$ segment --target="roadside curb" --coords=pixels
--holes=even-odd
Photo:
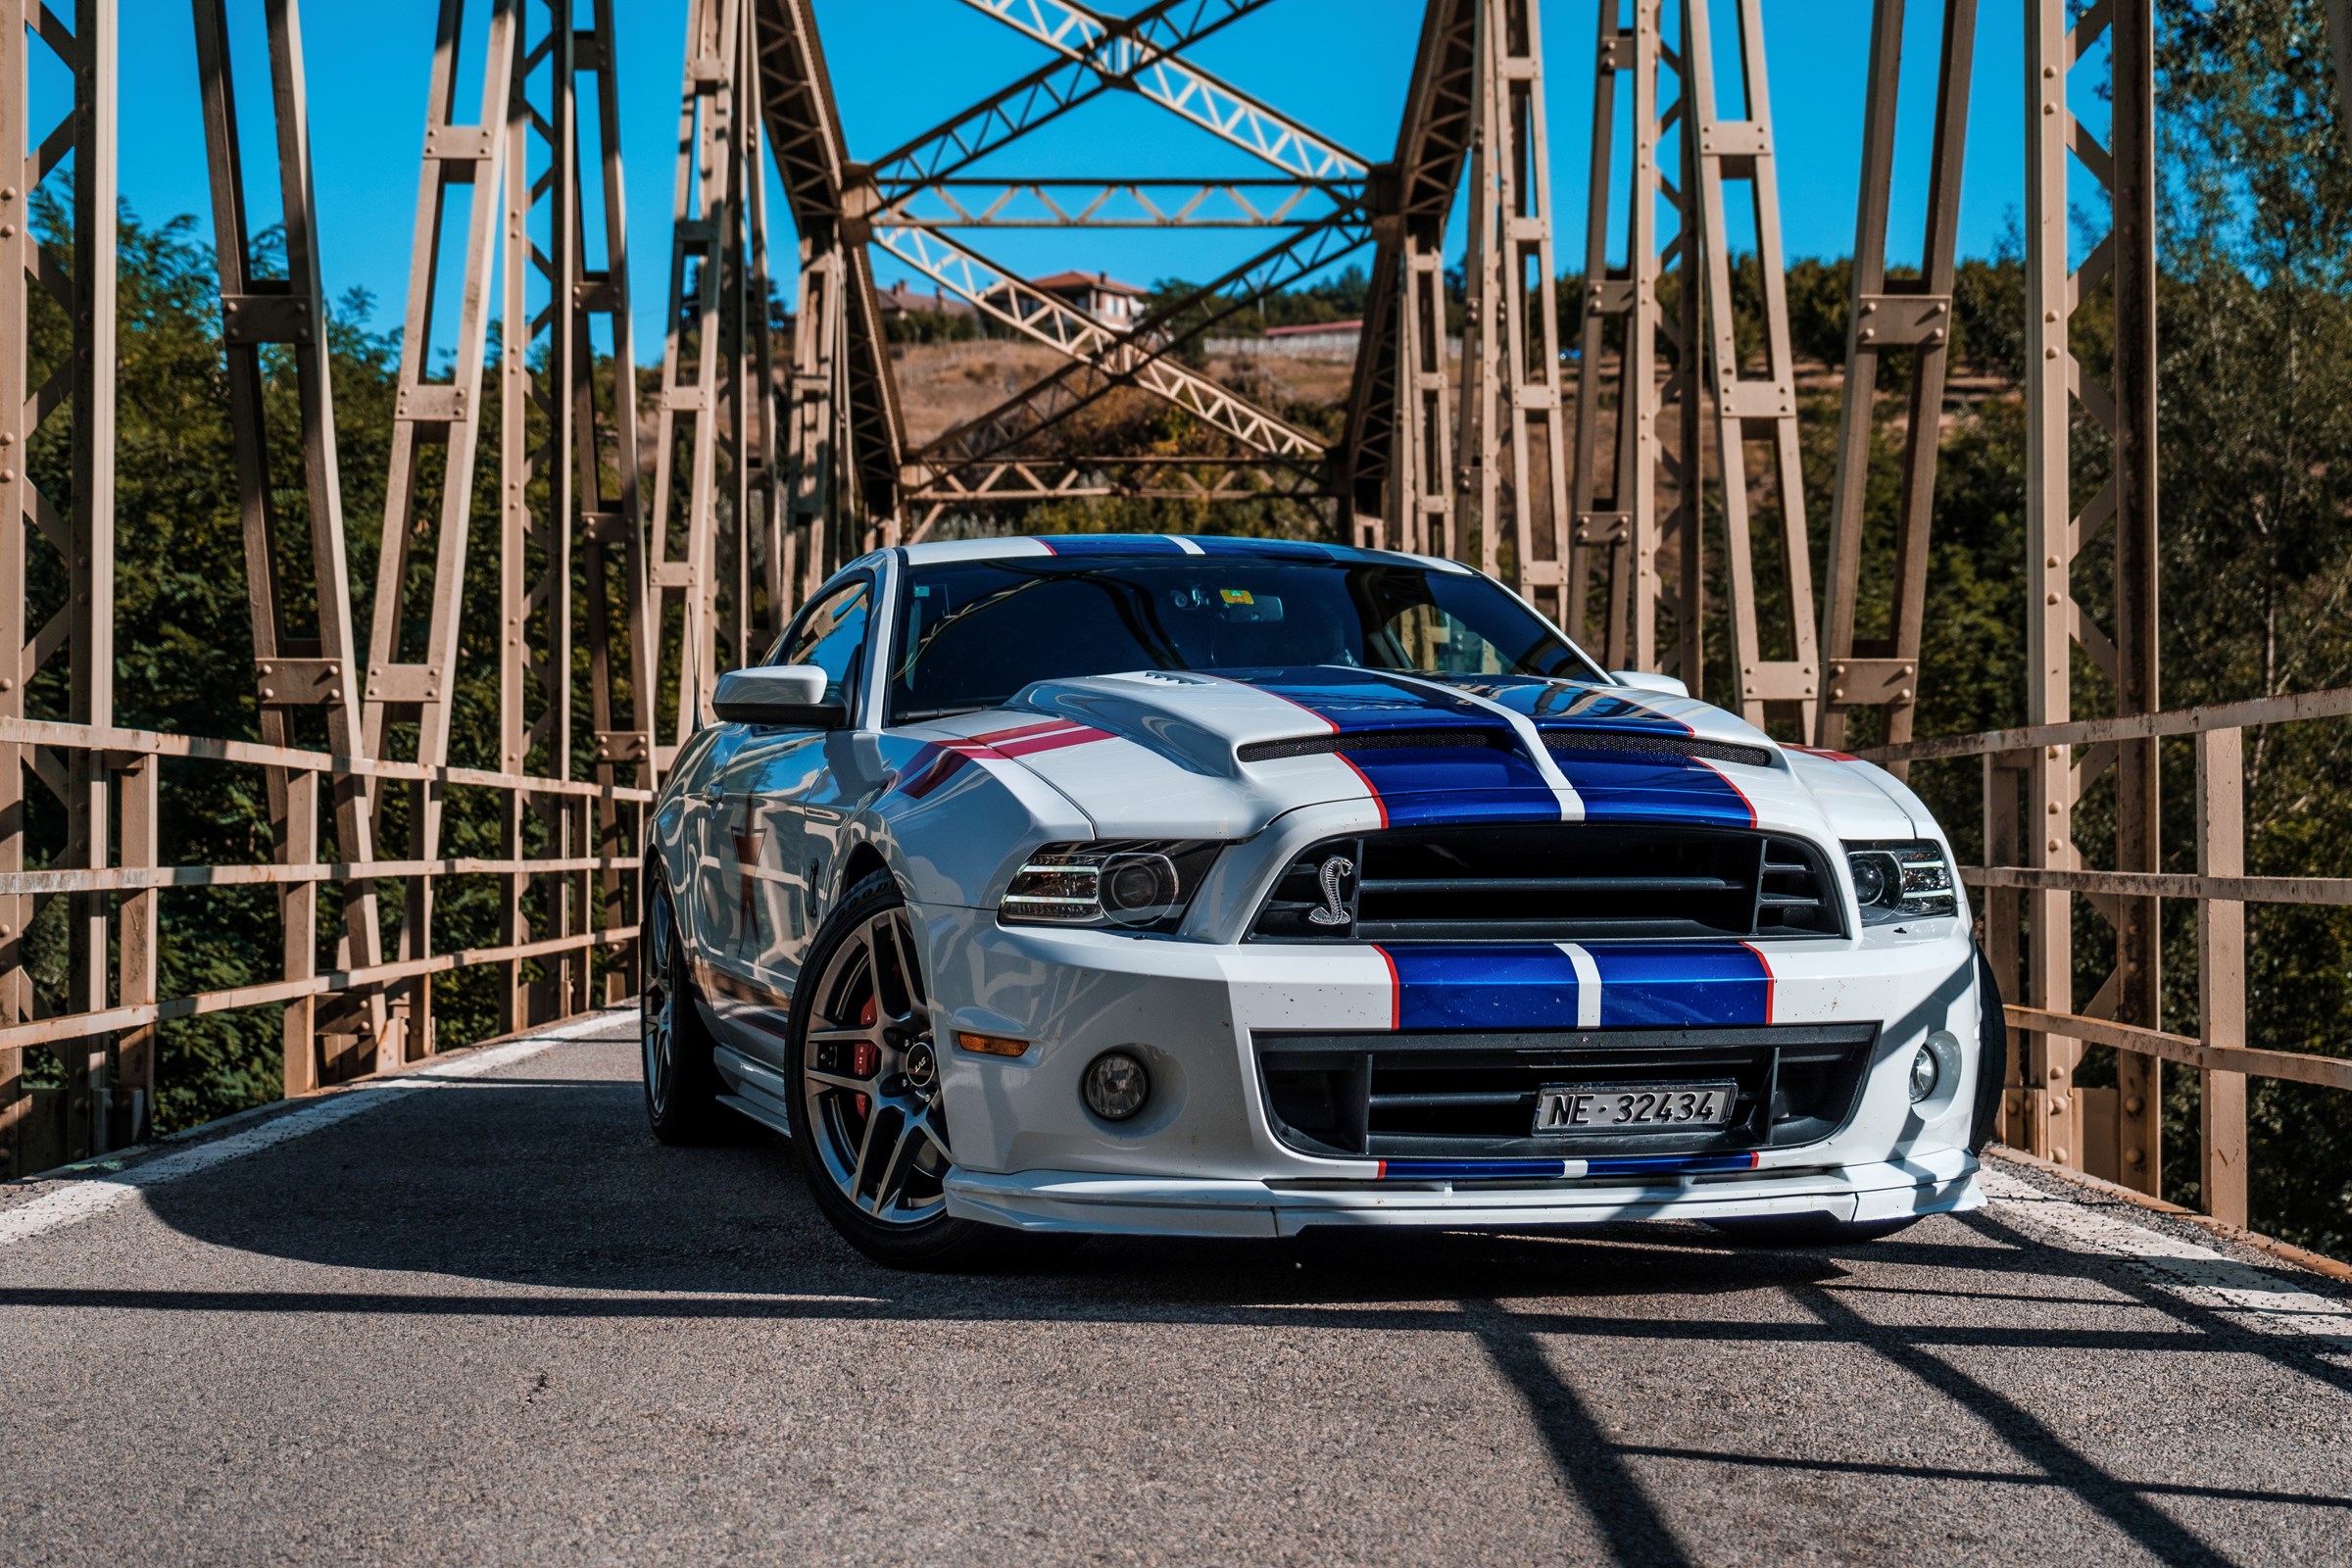
[[[2197,1228],[2223,1240],[2339,1282],[2352,1284],[2352,1264],[2295,1246],[2006,1146],[1990,1145],[1984,1152],[1984,1156],[2009,1163],[2079,1186],[2103,1199],[2157,1213]]]

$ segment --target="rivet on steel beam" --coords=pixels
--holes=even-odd
[[[2056,814],[2060,809],[2060,804],[2054,801],[2047,804],[2047,809],[2052,814]]]
[[[2127,1164],[2136,1166],[2144,1164],[2144,1153],[2139,1148],[2126,1150],[2124,1157]]]
[[[2144,1110],[2144,1101],[2135,1095],[2127,1100],[2124,1107],[2127,1114],[2134,1116],[2140,1115]]]
[[[2052,852],[2057,852],[2060,848],[2060,842],[2055,837],[2048,841],[2048,849]]]
[[[1903,702],[1910,702],[1913,697],[1913,691],[1909,688],[1899,689],[1897,700]]]

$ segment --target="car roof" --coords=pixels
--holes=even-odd
[[[1200,556],[1317,563],[1391,563],[1467,574],[1471,568],[1446,559],[1300,540],[1216,535],[1188,535],[1146,533],[1084,533],[1017,536],[919,543],[903,547],[906,560],[911,565],[1001,559],[1054,557],[1130,559],[1155,557]]]

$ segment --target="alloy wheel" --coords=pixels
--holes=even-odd
[[[676,995],[670,980],[675,937],[665,911],[659,911],[651,926],[641,1004],[641,1027],[644,1078],[651,1112],[658,1118],[667,1109],[676,1075]]]
[[[939,1085],[941,1066],[915,963],[911,929],[904,910],[893,908],[865,920],[834,951],[818,981],[802,1049],[803,1091],[814,1153],[840,1192],[864,1214],[885,1224],[910,1227],[944,1214],[944,1181],[951,1159]]]

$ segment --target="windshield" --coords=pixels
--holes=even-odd
[[[1000,706],[1034,681],[1150,669],[1242,672],[1333,664],[1443,676],[1516,674],[1596,679],[1600,672],[1519,601],[1484,577],[1389,563],[1311,562],[1228,556],[1175,560],[1003,559],[919,565],[908,573],[906,612],[892,664],[890,723]]]

